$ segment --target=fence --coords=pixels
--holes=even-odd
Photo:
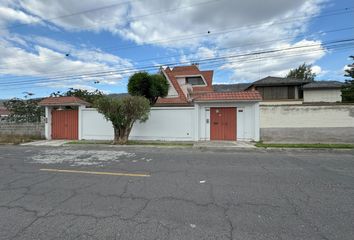
[[[354,143],[354,105],[349,105],[336,104],[332,105],[284,105],[260,106],[260,124],[261,140],[268,142],[285,142],[294,143],[299,142],[318,143],[322,142],[335,143]]]
[[[0,124],[0,135],[26,135],[44,137],[44,123],[21,123],[11,122],[1,121]]]
[[[192,141],[193,139],[194,108],[190,107],[165,107],[160,107],[158,108],[152,108],[150,114],[149,118],[145,123],[141,124],[137,121],[134,125],[129,138],[132,140],[136,139],[143,140],[153,140],[176,141]],[[81,136],[82,139],[108,140],[113,138],[114,131],[111,123],[105,120],[102,114],[98,113],[96,109],[88,108],[86,109],[82,109],[80,120],[81,122],[80,126]]]

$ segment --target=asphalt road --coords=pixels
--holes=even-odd
[[[354,151],[254,151],[206,151],[191,149],[127,148],[108,147],[94,146],[46,147],[0,146],[0,239],[135,239],[312,239],[329,239],[352,240],[354,236]],[[58,172],[58,170],[70,170],[73,172]]]

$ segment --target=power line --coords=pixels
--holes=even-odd
[[[42,22],[49,22],[53,20],[70,17],[77,15],[79,15],[91,12],[105,10],[103,9],[108,9],[116,6],[121,5],[127,4],[138,0],[130,0],[132,1],[127,1],[123,2],[100,7],[91,9],[85,10],[78,12],[68,14],[64,15],[60,15],[52,18],[48,18],[46,19],[42,18],[37,21],[29,23],[27,23],[17,24],[10,27],[0,28],[0,30],[8,29],[6,30],[18,28]],[[40,16],[34,15],[32,15],[38,17]]]
[[[256,62],[260,60],[266,59],[270,57],[277,57],[277,59],[289,57],[294,56],[301,56],[310,54],[321,51],[319,50],[315,50],[317,51],[305,52],[301,54],[295,54],[276,56],[271,56],[264,58],[254,58],[250,60],[246,61],[242,60],[234,60],[227,63],[234,63],[238,61],[243,62],[241,63],[250,62]],[[44,88],[48,88],[48,86],[41,86],[35,85],[37,86],[29,86],[28,88],[29,90],[33,89]],[[204,65],[210,67],[214,66],[218,66],[223,63],[216,63],[210,64],[206,63],[201,63],[201,65]],[[334,50],[338,51],[341,50],[352,49],[352,46],[348,47],[343,47],[339,49],[339,48],[334,49],[334,48],[330,50]],[[23,92],[23,87],[8,87],[10,88],[6,88],[6,90],[11,90],[22,89]],[[72,80],[67,80],[63,83],[67,82],[74,81]],[[136,72],[137,71],[132,71],[132,73]]]
[[[145,45],[127,44],[116,47],[108,48],[103,48],[99,50],[122,50],[138,48],[145,47],[147,43],[151,45],[156,44],[160,44],[172,42],[189,40],[205,36],[209,36],[225,34],[233,32],[241,31],[246,29],[250,29],[264,26],[264,23],[261,24],[245,25],[246,26],[238,27],[224,28],[225,31],[214,32],[208,33],[202,32],[194,34],[189,35],[189,37],[173,38],[169,38],[161,40],[145,42]],[[287,22],[286,20],[271,23],[268,27],[279,24],[284,24],[294,22],[300,19],[309,18],[320,18],[327,17],[335,15],[344,14],[350,13],[354,11],[347,11],[353,8],[346,7],[348,8],[341,8],[343,9],[329,11],[319,16],[315,14],[303,17],[289,18]],[[63,53],[63,56],[53,57],[45,57],[42,59],[62,59],[66,57]],[[16,60],[17,61],[9,61],[6,63],[17,63],[26,62],[27,60],[20,61]],[[87,53],[75,54],[75,58],[82,55],[86,55]],[[212,0],[207,2],[201,2],[204,4],[213,2]],[[100,52],[96,52],[93,54],[100,54]],[[222,0],[215,0],[220,1]],[[333,14],[326,14],[331,13]]]
[[[152,65],[138,68],[124,68],[113,70],[105,71],[90,73],[91,74],[86,73],[64,76],[59,76],[55,77],[38,79],[38,78],[30,80],[23,80],[9,83],[12,84],[17,83],[21,84],[30,81],[36,81],[37,84],[43,81],[47,81],[60,80],[68,78],[92,78],[96,77],[109,76],[117,74],[123,74],[127,71],[139,69],[143,70],[157,67],[155,65],[151,66]],[[276,52],[285,51],[296,49],[306,48],[313,47],[324,47],[329,46],[335,44],[349,42],[354,40],[354,39],[348,39],[344,40],[340,40],[324,43],[323,45],[319,44],[315,44],[303,46],[299,46],[277,49],[273,49],[255,52],[249,52],[251,53],[233,55],[201,59],[192,59],[189,61],[196,61],[200,62],[209,61],[209,62],[221,59],[233,58],[238,57],[246,57],[254,55],[264,54]],[[181,63],[164,63],[161,65],[172,65],[179,64]],[[8,83],[0,83],[0,85],[10,84]]]
[[[135,63],[139,63],[153,60],[157,59],[161,59],[175,57],[181,57],[181,55],[170,55],[170,56],[155,58],[143,59],[145,60],[139,61],[135,61]],[[242,47],[247,46],[255,45],[257,43],[253,43],[249,44],[238,45],[228,48],[221,48],[217,49],[218,51],[234,49],[235,48],[242,46]],[[334,29],[326,31],[321,31],[318,33],[328,33],[340,31],[344,30],[353,29],[354,27],[348,27],[350,28]],[[94,72],[76,72],[76,74],[83,75],[92,74],[96,73],[96,71],[92,71]],[[6,81],[13,79],[17,79],[21,78],[22,80],[23,76],[11,76],[9,77],[7,77]],[[273,42],[275,41],[288,39],[290,38],[285,38],[281,39],[273,39],[268,41],[269,42]],[[50,74],[57,73],[65,73],[68,71],[64,70],[63,71],[59,71],[50,73]],[[4,84],[7,82],[0,82],[0,84]],[[60,77],[60,75],[58,76],[52,76],[55,77]],[[189,55],[193,55],[191,54],[187,54],[187,56]],[[262,43],[266,43],[267,41],[266,41]],[[73,71],[75,70],[77,69],[73,69]],[[315,34],[310,35],[311,36]]]
[[[128,73],[132,71],[138,71],[156,69],[156,66],[145,66],[145,67],[133,69],[133,68],[120,69],[112,71],[97,72],[93,74],[86,74],[83,78],[82,74],[78,75],[65,76],[49,78],[39,79],[25,79],[20,81],[8,83],[0,83],[0,86],[8,86],[30,84],[38,84],[43,83],[52,82],[56,80],[62,81],[69,80],[76,78],[82,79],[89,78],[105,77],[111,76],[114,74],[124,74]],[[286,48],[278,49],[273,49],[262,51],[246,53],[247,54],[241,54],[225,56],[210,58],[190,60],[191,61],[196,61],[200,63],[203,62],[207,62],[211,63],[217,61],[236,58],[245,57],[264,54],[287,51],[296,49],[300,49],[314,47],[332,47],[341,44],[351,44],[354,39],[346,39],[342,40],[338,40],[322,44],[324,45],[319,44],[315,44],[303,46],[298,46]],[[161,65],[172,65],[183,64],[180,62],[176,63],[165,63]]]
[[[127,1],[123,2],[100,7],[86,10],[69,14],[65,15],[61,15],[56,17],[51,18],[43,19],[42,18],[35,22],[18,24],[10,27],[0,28],[0,30],[17,28],[30,25],[34,23],[47,22],[63,18],[66,18],[91,12],[104,10],[107,9],[121,5],[127,4],[132,2],[136,2],[138,0],[130,0],[132,1]],[[211,1],[202,2],[195,4],[187,5],[182,7],[163,10],[163,11],[154,12],[142,15],[127,18],[128,20],[132,20],[136,19],[164,13],[177,10],[186,8],[188,7],[206,4],[218,1],[224,1],[222,0],[209,0]],[[114,22],[112,21],[107,21],[105,22],[100,22],[100,24],[103,24],[109,22]],[[83,29],[81,26],[79,29]],[[38,17],[39,16],[33,15],[34,16]]]

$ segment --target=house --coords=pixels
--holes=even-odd
[[[160,72],[165,76],[170,86],[168,94],[165,98],[159,98],[156,104],[151,108],[150,117],[145,123],[135,123],[130,135],[130,139],[141,140],[186,141],[198,141],[221,140],[234,141],[238,140],[253,141],[259,141],[259,102],[263,99],[258,91],[248,91],[238,92],[234,91],[224,92],[216,92],[213,88],[213,70],[201,71],[197,65],[184,66],[161,68]],[[88,103],[74,97],[51,97],[43,100],[39,104],[46,107],[46,139],[90,139],[94,140],[113,139],[113,131],[112,124],[93,108],[88,108]]]
[[[255,90],[259,91],[263,98],[263,101],[280,101],[278,100],[285,101],[283,100],[290,101],[298,101],[303,99],[303,85],[312,82],[308,80],[289,78],[285,78],[268,76],[268,77],[259,80],[252,83],[246,90],[247,91],[251,90]]]
[[[213,85],[214,90],[218,92],[239,91],[249,91],[255,90],[259,91],[263,99],[260,105],[299,104],[313,102],[326,102],[328,103],[341,101],[341,88],[344,83],[337,81],[311,81],[299,79],[275,77],[268,76],[268,77],[259,80],[252,83],[231,84]]]
[[[303,101],[306,103],[313,102],[341,102],[342,99],[341,94],[341,89],[343,85],[343,83],[338,81],[316,81],[307,84],[303,86],[303,91],[304,97]]]

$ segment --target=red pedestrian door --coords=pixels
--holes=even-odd
[[[78,110],[52,110],[52,125],[51,123],[52,131],[52,139],[62,139],[77,140],[78,138]]]
[[[237,122],[236,115],[236,108],[232,107],[224,107],[220,108],[210,108],[211,121],[210,130],[210,140],[219,140],[236,141],[236,125],[237,127],[236,120]]]

